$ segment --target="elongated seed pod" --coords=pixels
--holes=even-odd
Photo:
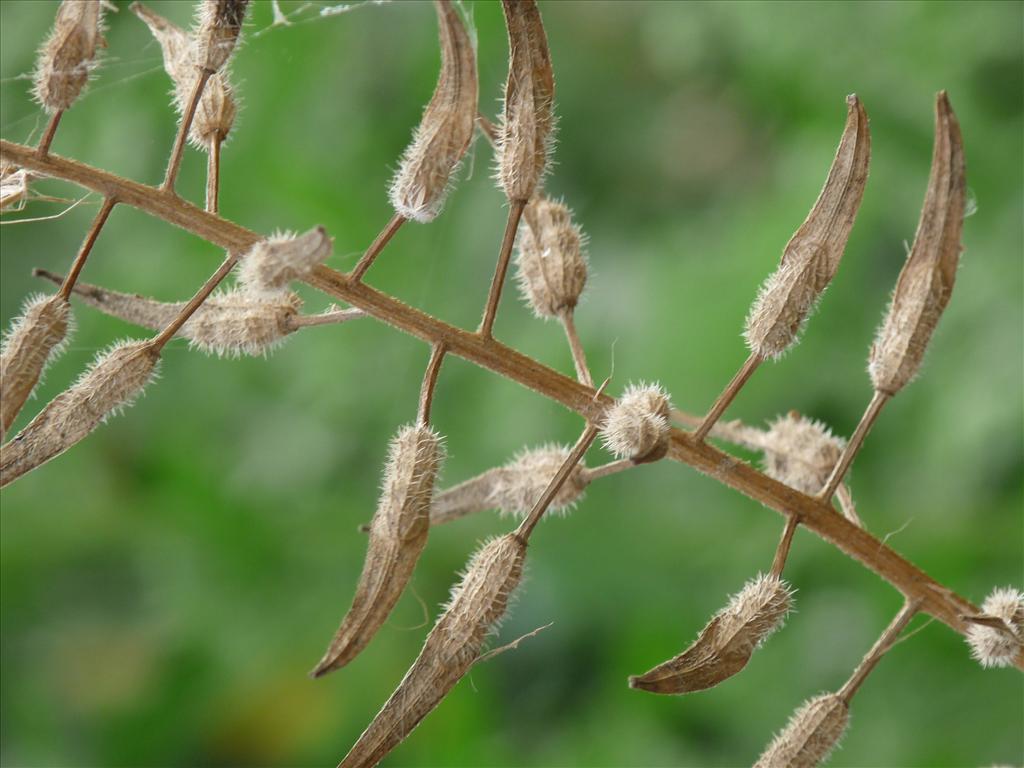
[[[487,634],[504,617],[510,596],[521,580],[527,546],[512,533],[488,541],[472,558],[460,583],[454,588],[448,606],[429,634],[419,655],[395,691],[340,764],[338,768],[368,768],[377,764],[412,732],[466,673],[477,659]]]
[[[31,394],[49,363],[58,357],[62,351],[73,323],[70,307],[66,300],[58,296],[36,295],[25,303],[21,317],[14,321],[4,339],[0,357],[0,437],[4,436]]]
[[[55,398],[19,433],[0,448],[0,487],[5,486],[65,451],[84,438],[111,415],[131,405],[154,375],[159,361],[159,356],[147,342],[121,341],[99,355],[88,370],[69,388]]]
[[[196,80],[199,75],[192,58],[192,40],[185,31],[139,2],[133,2],[130,8],[147,26],[160,45],[165,69],[174,84],[174,105],[180,116],[186,111]],[[190,127],[189,137],[191,142],[198,147],[208,149],[215,143],[223,142],[227,138],[237,114],[237,104],[225,70],[212,75],[207,82]]]
[[[875,391],[893,396],[916,376],[933,332],[951,296],[962,247],[961,241],[966,195],[965,167],[960,129],[945,92],[941,92],[936,100],[935,138],[929,182],[913,246],[898,279],[890,305],[870,352],[869,372]]]
[[[68,109],[78,97],[86,84],[95,59],[97,47],[105,44],[101,35],[102,6],[100,0],[63,0],[57,11],[54,27],[50,36],[40,50],[35,71],[33,94],[37,101],[50,113]]]
[[[753,768],[814,768],[824,762],[843,736],[848,725],[849,715],[848,705],[837,694],[824,694],[809,700],[794,713],[786,727],[775,738],[755,764]]]
[[[533,507],[570,453],[568,446],[546,445],[538,448],[522,451],[505,466],[494,468],[436,495],[430,511],[432,525],[446,523],[487,509],[496,509],[503,515],[524,517]],[[549,512],[566,512],[580,500],[590,480],[585,466],[581,461],[572,470],[566,481],[562,484],[549,507]]]
[[[472,41],[460,16],[449,0],[434,0],[438,17],[441,52],[441,70],[435,91],[414,134],[413,141],[405,151],[389,192],[390,200],[397,213],[408,219],[424,222],[432,221],[441,211],[453,176],[472,140],[478,108],[478,84],[476,56]]]
[[[792,590],[786,582],[770,574],[761,575],[747,583],[709,623],[702,631],[696,641],[683,653],[655,667],[643,675],[629,678],[631,687],[659,694],[682,694],[711,688],[739,672],[745,667],[755,650],[775,631],[782,625],[792,606]]]
[[[509,41],[510,55],[503,110],[498,140],[498,177],[509,201],[528,201],[545,175],[554,138],[554,79],[545,31],[535,0],[502,0]]]
[[[647,385],[642,383],[629,386],[621,397],[608,410],[601,432],[603,445],[618,458],[629,458],[638,463],[657,460],[664,456],[668,447],[671,407],[667,393],[657,384]]]
[[[350,662],[365,648],[385,621],[407,585],[427,540],[430,526],[430,509],[436,477],[443,457],[442,438],[428,427],[421,425],[408,425],[400,430],[391,444],[379,503],[370,528],[366,559],[353,602],[323,657],[311,674],[319,677]]]
[[[316,227],[301,235],[286,233],[274,235],[257,243],[241,258],[237,274],[238,281],[251,292],[270,295],[285,291],[290,282],[304,277],[331,255],[333,244],[323,227]]]
[[[237,44],[250,0],[201,0],[197,10],[197,22],[194,34],[194,61],[199,68],[215,73],[226,64]]]
[[[967,641],[971,649],[972,655],[983,667],[1004,667],[1013,665],[1017,656],[1024,647],[1024,592],[1011,588],[1000,588],[994,590],[981,605],[983,616],[994,621],[992,625],[972,623],[968,630]]]
[[[536,316],[543,319],[555,317],[575,307],[584,289],[587,277],[587,263],[582,251],[583,239],[580,229],[573,223],[571,213],[563,203],[540,196],[534,198],[524,209],[525,226],[520,228],[519,247],[516,259],[518,282],[523,295]]]
[[[822,422],[806,418],[794,412],[774,420],[763,437],[764,457],[764,470],[769,476],[805,494],[817,494],[823,487],[846,445],[846,441],[832,434],[831,430]]]
[[[749,348],[763,358],[778,358],[796,342],[809,314],[837,271],[861,202],[867,178],[870,155],[870,139],[867,114],[856,95],[847,98],[848,110],[847,120],[836,156],[822,190],[807,218],[786,245],[779,268],[765,282],[748,316],[744,335]]]

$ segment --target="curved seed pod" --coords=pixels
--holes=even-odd
[[[165,69],[174,84],[174,105],[180,115],[186,111],[198,74],[192,59],[192,41],[185,31],[139,2],[133,2],[130,8],[147,26],[160,45]],[[229,134],[237,113],[237,105],[225,71],[210,76],[207,82],[190,127],[189,139],[197,146],[208,149],[215,143],[223,142]]]
[[[778,358],[796,342],[809,314],[837,271],[861,202],[867,178],[870,155],[870,138],[866,112],[856,95],[847,98],[848,117],[836,156],[822,190],[807,218],[786,245],[779,268],[765,282],[748,315],[744,334],[749,348],[763,358]]]
[[[249,0],[201,0],[197,10],[197,23],[194,35],[195,44],[194,61],[199,68],[215,73],[227,62],[233,52],[241,32]]]
[[[322,263],[331,255],[333,244],[323,227],[317,227],[301,235],[286,233],[274,235],[257,243],[240,260],[237,276],[239,282],[251,292],[263,294],[273,294],[285,291],[291,281],[300,279],[309,274],[314,267]]]
[[[531,198],[546,172],[554,134],[554,79],[545,31],[535,0],[502,0],[509,40],[510,56],[503,111],[498,140],[498,178],[509,200],[525,201]]]
[[[510,596],[521,580],[527,546],[512,533],[488,541],[472,558],[461,581],[453,590],[448,606],[429,634],[419,655],[395,691],[340,764],[338,768],[365,768],[375,765],[408,736],[468,671],[477,659],[487,634],[504,617]]]
[[[96,47],[105,45],[101,34],[102,8],[100,0],[63,0],[57,12],[52,33],[40,50],[34,80],[33,95],[48,112],[53,113],[69,108],[79,96],[86,83],[96,55]]]
[[[25,303],[21,317],[15,320],[4,339],[0,357],[0,436],[5,435],[35,387],[49,363],[62,353],[73,322],[70,307],[66,300],[58,296],[36,295]]]
[[[585,286],[587,275],[587,263],[582,251],[583,237],[580,230],[572,221],[571,211],[562,203],[540,196],[535,198],[525,207],[523,216],[527,226],[521,229],[516,261],[521,292],[538,318],[551,318],[575,307]]]
[[[783,731],[778,734],[755,764],[753,768],[814,768],[824,762],[843,736],[848,725],[849,715],[848,705],[837,694],[824,694],[808,701],[796,711]]]
[[[0,486],[5,486],[65,451],[84,438],[111,415],[131,405],[154,375],[159,359],[148,342],[131,342],[121,341],[99,355],[88,370],[69,388],[55,398],[20,432],[0,449]]]
[[[435,91],[414,134],[413,140],[405,152],[389,191],[390,200],[397,213],[408,219],[424,222],[432,221],[441,211],[453,175],[472,140],[478,108],[478,83],[476,57],[472,41],[458,13],[449,0],[436,0],[441,50],[441,70]]]
[[[960,129],[945,92],[940,92],[936,102],[935,139],[929,182],[913,246],[898,279],[890,306],[870,352],[869,371],[875,391],[893,396],[916,376],[932,334],[951,296],[961,251],[961,239],[966,197],[965,167]]]
[[[971,648],[972,655],[984,668],[1012,666],[1024,647],[1024,593],[1012,588],[1000,588],[994,590],[981,605],[983,617],[969,617],[973,622],[968,630],[967,641]],[[977,623],[981,619],[993,620],[991,625]]]
[[[822,422],[800,416],[795,411],[774,420],[763,437],[764,459],[764,470],[769,476],[803,493],[812,495],[818,493],[824,485],[846,446],[846,441],[832,434],[831,430]]]
[[[755,650],[776,630],[781,627],[792,606],[792,590],[786,582],[770,574],[759,576],[745,585],[702,631],[697,640],[685,652],[642,675],[629,678],[631,687],[659,694],[682,694],[711,688],[739,672],[744,668]]]
[[[667,393],[657,384],[648,385],[642,384],[629,386],[621,397],[608,409],[602,431],[602,440],[605,447],[619,458],[629,458],[638,463],[657,460],[665,456],[668,446],[671,407]]]
[[[436,495],[430,511],[432,526],[445,523],[485,510],[496,509],[503,515],[523,517],[531,510],[570,453],[568,446],[546,445],[538,448],[523,451],[505,466],[494,468]],[[575,466],[549,506],[549,512],[565,512],[572,508],[581,498],[590,481],[585,465],[581,462]]]
[[[427,426],[409,425],[400,430],[391,445],[379,504],[370,527],[367,556],[353,602],[323,657],[311,674],[318,677],[346,665],[363,650],[386,620],[409,580],[427,540],[430,524],[430,508],[436,476],[443,457],[441,438]]]

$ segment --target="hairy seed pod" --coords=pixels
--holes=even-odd
[[[786,727],[775,738],[755,764],[753,768],[814,768],[824,762],[843,736],[848,725],[849,715],[848,705],[836,694],[823,694],[808,701],[795,712]]]
[[[0,167],[0,211],[5,211],[9,209],[20,210],[28,199],[29,193],[29,181],[33,178],[33,174],[28,170],[4,163]]]
[[[648,385],[642,384],[629,386],[621,397],[608,409],[602,431],[602,440],[605,447],[618,458],[629,458],[638,463],[658,460],[664,456],[668,449],[671,407],[667,393],[657,384]]]
[[[99,355],[88,370],[69,388],[55,398],[20,432],[0,449],[0,486],[5,486],[65,451],[84,438],[110,416],[131,405],[154,375],[160,358],[148,342],[120,341]]]
[[[201,0],[197,10],[197,22],[194,34],[194,61],[198,67],[212,73],[219,71],[227,62],[233,52],[239,38],[247,9],[250,0]]]
[[[960,129],[945,92],[940,92],[936,104],[935,140],[929,182],[913,246],[898,279],[890,306],[870,352],[869,372],[875,391],[893,396],[916,376],[933,332],[951,296],[961,251],[961,239],[966,197],[965,167]]]
[[[53,31],[40,50],[35,73],[33,94],[37,101],[50,113],[68,109],[78,97],[86,84],[95,59],[97,47],[105,45],[101,34],[102,6],[100,0],[63,0],[57,12]]]
[[[314,267],[322,263],[331,255],[333,243],[323,227],[317,227],[301,235],[296,235],[289,233],[277,234],[259,242],[241,258],[237,275],[239,282],[253,293],[273,294],[285,291],[290,282],[307,276]]]
[[[846,441],[832,434],[831,430],[823,423],[792,412],[775,420],[763,437],[764,453],[764,470],[769,476],[803,493],[811,495],[818,493],[824,485],[846,446]]]
[[[390,200],[397,213],[408,219],[424,222],[431,222],[441,211],[454,174],[473,138],[478,107],[478,82],[475,50],[466,27],[450,0],[436,0],[441,50],[441,70],[435,91],[414,134],[413,140],[405,152],[389,191]]]
[[[26,301],[20,318],[14,321],[4,339],[0,356],[0,436],[5,435],[37,384],[49,363],[59,356],[65,345],[73,320],[68,302],[59,296],[37,295]]]
[[[318,677],[348,664],[366,647],[386,620],[408,583],[427,540],[430,526],[430,509],[436,477],[443,458],[443,448],[440,436],[424,425],[408,425],[401,429],[391,444],[379,503],[370,527],[366,559],[353,602],[323,657],[311,674]]]
[[[702,631],[697,639],[685,652],[655,667],[643,675],[629,678],[631,687],[659,694],[680,694],[703,690],[713,687],[739,672],[745,667],[755,650],[775,631],[781,627],[792,606],[792,590],[786,582],[771,574],[761,575],[747,583],[741,591],[732,597],[728,605],[714,617]]]
[[[818,300],[836,273],[847,243],[865,188],[870,157],[870,139],[867,114],[857,96],[849,96],[847,120],[837,153],[822,190],[807,218],[785,247],[779,268],[766,280],[748,316],[744,333],[749,349],[763,358],[778,358],[794,344]]]
[[[587,263],[582,251],[583,237],[579,228],[572,222],[571,211],[562,203],[541,196],[535,198],[525,207],[523,217],[527,226],[521,228],[517,258],[518,280],[522,294],[538,318],[551,318],[574,308],[585,286],[587,275]]]
[[[503,110],[498,139],[498,177],[509,201],[527,201],[532,197],[546,172],[554,136],[554,79],[545,31],[535,0],[501,0],[508,31],[510,55]]]
[[[502,515],[525,516],[533,507],[570,453],[568,446],[546,445],[538,448],[522,451],[505,466],[494,468],[436,495],[430,512],[432,525],[446,523],[487,509],[497,509]],[[575,465],[549,506],[550,512],[567,512],[580,500],[590,480],[585,466],[582,462]]]
[[[510,596],[521,580],[527,546],[512,533],[488,541],[472,558],[460,582],[453,590],[448,606],[429,634],[419,655],[395,691],[340,764],[339,768],[367,768],[378,763],[410,734],[469,670],[477,659],[487,634],[504,617]]]
[[[981,607],[985,618],[995,620],[991,626],[977,623],[972,623],[968,630],[967,639],[973,656],[984,668],[1012,666],[1024,647],[1024,593],[1012,588],[1000,588],[995,590],[986,598]]]
[[[185,31],[139,2],[133,2],[130,8],[147,26],[161,47],[164,66],[174,85],[174,105],[180,116],[187,110],[198,72],[192,58],[192,40]],[[213,75],[208,79],[188,133],[190,141],[198,147],[208,149],[215,143],[221,143],[226,139],[233,125],[238,109],[228,78],[227,71],[223,71]]]

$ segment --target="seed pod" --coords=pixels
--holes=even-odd
[[[654,461],[663,457],[668,450],[671,408],[667,393],[657,384],[648,385],[642,384],[629,386],[621,397],[608,409],[602,432],[602,440],[605,447],[619,458],[630,458],[637,463]]]
[[[984,668],[1012,666],[1024,647],[1024,593],[1011,588],[1000,588],[994,590],[982,604],[983,618],[994,620],[991,625],[972,623],[968,630],[967,641],[971,648],[972,655]]]
[[[453,175],[472,140],[478,108],[478,82],[475,49],[465,26],[450,0],[437,0],[434,5],[438,15],[441,51],[441,71],[434,93],[414,134],[413,141],[406,150],[389,191],[390,200],[397,213],[408,219],[424,222],[432,221],[441,211]]]
[[[253,293],[271,295],[285,291],[290,282],[307,276],[315,266],[319,265],[331,255],[333,244],[323,227],[317,227],[301,235],[295,235],[290,233],[278,234],[259,242],[241,258],[237,276],[240,283]]]
[[[713,687],[739,672],[745,667],[755,650],[776,630],[781,627],[792,606],[792,590],[787,583],[772,575],[760,575],[729,600],[729,604],[712,619],[697,639],[685,652],[657,666],[643,675],[629,678],[631,687],[661,694],[680,694],[703,690]]]
[[[494,468],[436,495],[430,511],[432,525],[443,524],[487,509],[497,509],[503,515],[523,517],[531,510],[570,453],[570,448],[557,445],[547,445],[534,449],[522,451],[505,466]],[[549,506],[549,511],[564,512],[572,508],[581,498],[590,480],[585,466],[581,462],[575,466]]]
[[[749,348],[763,358],[778,358],[796,342],[809,314],[837,271],[864,192],[870,157],[870,138],[866,112],[856,95],[847,98],[848,110],[847,121],[837,153],[821,193],[806,219],[785,247],[780,266],[765,282],[748,315],[744,334]]]
[[[350,662],[365,648],[385,621],[407,585],[427,540],[430,524],[430,508],[436,476],[443,457],[441,438],[427,426],[409,425],[401,429],[391,444],[380,500],[370,528],[367,556],[352,605],[331,642],[327,651],[312,673],[312,677],[319,677]]]
[[[69,388],[55,398],[19,433],[0,448],[0,486],[5,486],[65,451],[84,438],[111,415],[131,405],[154,375],[159,359],[148,342],[121,341],[99,355],[88,370]]]
[[[197,23],[194,35],[195,44],[194,62],[200,68],[215,74],[227,62],[233,52],[241,32],[249,0],[201,0],[197,10]]]
[[[518,280],[522,294],[538,318],[551,318],[575,307],[585,286],[587,275],[587,263],[582,251],[583,237],[578,227],[573,224],[570,210],[562,203],[540,196],[534,198],[524,209],[525,227],[521,228],[517,258]]]
[[[26,301],[21,317],[14,322],[4,339],[0,359],[0,436],[5,435],[35,387],[49,363],[60,355],[65,345],[73,320],[68,302],[58,296],[37,295]]]
[[[186,32],[139,2],[133,2],[130,8],[148,27],[161,46],[164,67],[174,84],[174,105],[180,115],[186,112],[199,73],[192,59],[192,41]],[[215,143],[223,142],[227,138],[237,114],[237,104],[225,71],[212,75],[207,82],[190,127],[189,138],[198,147],[208,149]]]
[[[961,250],[961,239],[966,197],[965,167],[960,129],[945,92],[940,92],[936,104],[935,140],[929,182],[913,246],[898,279],[889,309],[870,352],[869,371],[875,391],[893,396],[916,376],[931,337],[952,292]]]
[[[50,113],[68,109],[78,97],[86,84],[95,59],[97,46],[106,46],[101,34],[102,6],[100,0],[63,0],[57,12],[53,31],[40,50],[34,80],[33,96]]]
[[[803,417],[794,412],[773,421],[763,439],[765,472],[771,477],[803,493],[811,495],[818,493],[824,485],[846,446],[845,440],[832,434],[829,428],[821,422]]]
[[[340,764],[339,768],[373,767],[409,735],[466,673],[477,659],[487,634],[504,616],[510,596],[520,582],[527,546],[511,533],[488,541],[472,558],[461,581],[453,590],[448,606],[429,634],[419,655],[395,691]]]
[[[0,166],[0,211],[5,211],[9,209],[20,210],[29,197],[29,182],[32,176],[30,171],[5,163]]]
[[[535,0],[502,0],[509,40],[510,58],[498,144],[498,177],[509,201],[526,201],[531,198],[546,172],[554,135],[554,79],[545,31]]]
[[[808,701],[793,715],[784,730],[778,734],[755,764],[753,768],[814,768],[824,762],[845,733],[849,718],[848,705],[836,694],[823,694]]]

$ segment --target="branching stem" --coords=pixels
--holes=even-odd
[[[477,333],[485,339],[491,338],[494,323],[511,254],[519,224],[526,204],[524,199],[511,202],[506,226],[483,317]]]
[[[193,89],[188,106],[182,118],[161,188],[165,192],[174,193],[174,188],[187,140],[188,134],[204,89],[213,72],[206,69],[202,69]]]
[[[68,273],[61,284],[58,294],[66,301],[69,297],[101,230],[106,222],[117,201],[112,197],[106,197],[92,224],[80,249]]]
[[[372,266],[377,257],[390,241],[395,234],[406,221],[405,217],[396,212],[385,227],[378,235],[349,274],[349,279],[355,282],[360,282],[368,269]]]
[[[777,578],[781,577],[791,546],[792,540],[796,530],[800,523],[800,518],[796,515],[789,515],[782,535],[778,544],[771,568],[771,575]]]
[[[578,335],[574,320],[574,313],[572,309],[565,309],[559,315],[569,343],[578,380],[586,386],[593,387],[593,380],[587,362],[584,350]]]
[[[173,320],[156,336],[150,341],[150,346],[154,352],[158,354],[166,344],[177,332],[230,272],[238,261],[238,255],[231,252],[218,268],[182,309],[178,316]]]
[[[430,413],[435,389],[440,369],[447,349],[445,343],[437,343],[432,346],[430,358],[423,379],[419,400],[417,422],[424,427],[430,424]]]
[[[701,424],[694,433],[694,440],[703,441],[707,436],[711,429],[719,419],[763,360],[757,352],[752,352],[743,365],[717,399]]]
[[[219,185],[222,139],[215,135],[208,149],[206,191],[206,210],[211,213],[217,214],[219,210]]]
[[[898,636],[918,612],[919,607],[916,601],[908,600],[900,611],[863,659],[849,679],[837,694],[847,705],[864,681],[885,654],[895,643]]]
[[[889,399],[889,395],[876,391],[869,405],[861,419],[854,433],[832,471],[826,483],[818,495],[819,499],[828,502],[836,491],[861,447],[867,435],[880,413],[882,408]]]
[[[38,157],[45,158],[48,154],[56,133],[59,124],[64,113],[64,110],[57,110],[51,117],[37,147]]]

